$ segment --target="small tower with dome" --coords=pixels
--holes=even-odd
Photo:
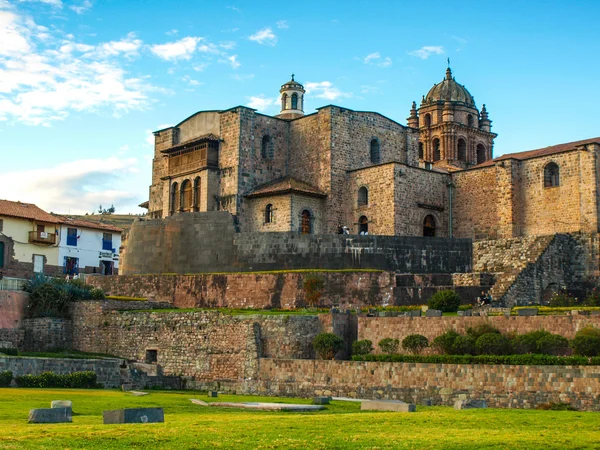
[[[456,82],[449,66],[442,82],[434,85],[422,99],[419,108],[414,101],[407,122],[410,127],[419,128],[419,159],[422,164],[432,163],[458,169],[480,164],[493,158],[493,142],[497,134],[491,132],[491,122],[484,104],[480,113],[476,106],[474,98],[464,86]]]
[[[294,78],[294,74],[291,75],[291,80],[282,85],[280,91],[281,109],[280,113],[277,117],[284,119],[293,119],[304,116],[304,110],[303,112],[305,90],[302,84],[298,83]]]

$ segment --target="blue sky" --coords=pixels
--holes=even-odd
[[[443,79],[448,56],[457,81],[468,87],[479,108],[485,103],[496,133],[495,156],[600,135],[597,110],[600,103],[600,29],[594,23],[600,12],[600,1],[467,1],[458,2],[436,1],[318,1],[284,2],[238,1],[0,0],[0,138],[3,161],[0,171],[0,198],[32,202],[51,212],[82,213],[113,204],[120,213],[143,212],[137,205],[146,199],[151,178],[152,131],[175,124],[199,110],[224,109],[243,103],[269,115],[278,113],[278,89],[294,73],[307,89],[305,113],[332,102],[352,109],[377,111],[405,125],[412,100],[419,101],[432,85]]]

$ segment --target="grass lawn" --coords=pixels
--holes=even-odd
[[[182,392],[150,391],[150,396],[140,397],[114,390],[79,390],[2,388],[0,392],[0,448],[106,449],[111,448],[151,448],[155,449],[220,448],[268,449],[277,448],[311,449],[330,448],[417,448],[421,449],[440,448],[514,448],[531,449],[600,448],[600,415],[596,413],[486,409],[482,410],[455,411],[447,407],[417,407],[417,413],[361,412],[357,402],[333,402],[326,411],[311,413],[263,412],[201,407],[188,402],[190,397],[209,401],[266,401],[308,403],[308,400],[222,395],[217,399],[208,399],[205,394],[190,391]],[[102,410],[160,405],[165,411],[165,424],[102,425]],[[50,406],[50,401],[60,399],[72,399],[74,407],[73,424],[27,424],[28,409]]]

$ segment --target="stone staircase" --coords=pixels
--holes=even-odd
[[[490,290],[492,296],[498,304],[503,304],[505,296],[516,281],[520,274],[539,259],[555,238],[555,235],[546,235],[544,236],[531,236],[520,238],[504,239],[489,241],[481,241],[474,244],[474,271],[492,273],[495,277],[496,282]]]

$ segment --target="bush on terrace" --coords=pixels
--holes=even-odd
[[[461,303],[461,299],[459,295],[455,292],[451,290],[443,290],[439,291],[432,295],[428,302],[428,307],[431,309],[440,310],[444,312],[457,312]]]
[[[325,360],[333,360],[336,354],[343,348],[344,344],[343,339],[336,335],[331,333],[321,333],[315,337],[313,341],[313,345],[316,351],[321,358]]]

